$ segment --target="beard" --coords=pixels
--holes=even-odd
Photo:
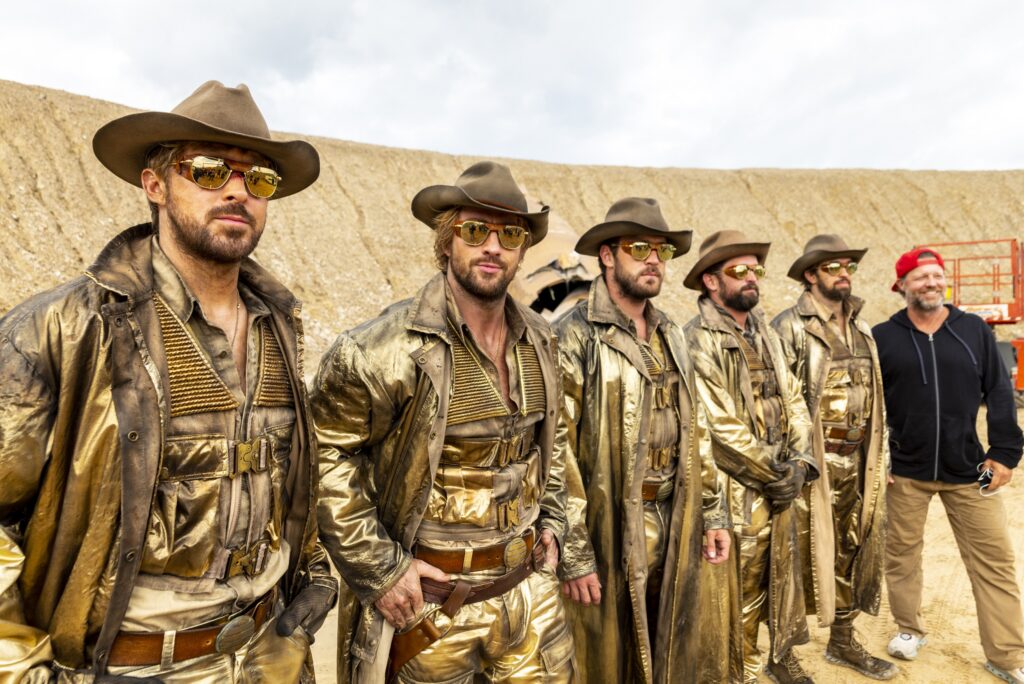
[[[632,276],[617,268],[613,272],[614,279],[623,295],[637,301],[653,298],[659,294],[662,284],[661,272],[654,270],[646,270]],[[645,284],[640,281],[641,276],[656,275],[656,281],[650,284]]]
[[[456,259],[453,254],[449,260],[449,267],[455,280],[465,292],[482,302],[492,302],[503,298],[516,272],[509,264],[497,258],[482,257],[472,260]],[[492,263],[502,268],[501,272],[489,278],[473,268],[482,263]]]
[[[945,302],[945,293],[943,288],[930,288],[917,293],[905,293],[906,300],[909,307],[921,311],[933,311],[942,307]],[[934,301],[925,301],[924,296],[930,293],[939,293],[940,296]]]
[[[264,226],[256,226],[256,221],[242,204],[234,203],[221,206],[210,210],[201,222],[183,212],[179,211],[172,195],[168,193],[166,205],[170,233],[182,250],[199,259],[224,264],[239,263],[257,248]],[[239,235],[218,235],[207,227],[216,217],[224,215],[232,215],[239,216],[248,221],[252,230],[243,232]]]
[[[737,290],[731,291],[722,295],[722,300],[726,307],[733,310],[741,312],[748,312],[758,305],[759,301],[759,287],[755,284],[749,284],[743,286]]]
[[[848,300],[852,293],[852,288],[847,281],[837,281],[832,287],[827,287],[819,281],[818,285],[818,289],[820,293],[824,298],[834,302],[844,302]],[[846,282],[847,287],[842,289],[838,287],[842,282]]]

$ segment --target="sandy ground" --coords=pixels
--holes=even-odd
[[[929,630],[929,641],[914,662],[897,661],[900,671],[893,683],[936,683],[999,682],[983,668],[985,660],[978,638],[977,618],[969,581],[958,551],[943,507],[936,496],[930,509],[926,528],[924,612]],[[822,656],[828,637],[828,629],[819,629],[811,619],[812,643],[796,648],[803,663],[818,683],[849,684],[872,681],[850,670],[827,663]],[[1024,474],[1017,472],[1014,480],[1001,495],[1010,517],[1011,537],[1014,541],[1017,563],[1018,583],[1024,585],[1024,485]],[[895,625],[888,611],[888,598],[884,596],[879,616],[862,615],[855,623],[860,640],[874,655],[885,656],[886,645],[895,632]],[[337,622],[333,613],[317,636],[313,651],[320,684],[336,682],[335,665]],[[1024,422],[1024,410],[1018,412],[1018,420]],[[761,681],[771,682],[766,676]]]

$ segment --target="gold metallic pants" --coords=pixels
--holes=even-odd
[[[234,654],[213,654],[166,665],[161,664],[143,667],[109,667],[110,673],[135,677],[157,677],[167,684],[290,684],[298,682],[309,648],[309,640],[300,626],[290,637],[281,637],[276,634],[276,618],[268,621],[251,641]],[[71,684],[76,682],[75,675],[58,676],[58,684]]]
[[[1014,544],[1008,532],[1006,510],[1001,496],[981,497],[977,485],[922,481],[896,476],[895,483],[889,486],[887,498],[889,520],[886,553],[886,574],[891,610],[900,631],[922,636],[926,633],[921,609],[923,579],[922,556],[925,524],[931,498],[938,493],[946,512],[972,587],[976,605],[981,643],[987,659],[1000,668],[1011,669],[1024,666],[1024,624],[1020,591],[1014,566]]]
[[[652,645],[655,640],[662,584],[663,567],[667,543],[669,523],[668,518],[671,513],[671,498],[660,502],[652,501],[644,503],[644,515],[647,567],[646,605],[648,630]]]
[[[757,646],[759,623],[768,619],[769,597],[768,593],[770,553],[771,520],[770,503],[766,498],[755,494],[752,499],[749,523],[739,528],[740,589],[742,600],[740,607],[743,637],[743,682],[756,682],[762,667],[760,653]]]
[[[835,538],[835,561],[836,607],[837,616],[853,618],[857,613],[853,609],[853,569],[854,561],[862,543],[860,536],[860,521],[862,506],[862,497],[860,481],[861,449],[852,454],[844,456],[827,452],[825,458],[832,490],[832,502]]]
[[[439,610],[431,616],[444,636],[407,663],[399,673],[398,681],[406,683],[472,684],[480,673],[491,681],[517,683],[537,682],[566,683],[573,681],[573,637],[566,616],[557,579],[550,569],[534,573],[514,588],[498,597],[462,606],[451,622]],[[424,608],[429,614],[437,605],[428,603]]]

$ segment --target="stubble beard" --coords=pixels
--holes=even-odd
[[[179,211],[172,195],[168,195],[165,207],[167,212],[169,229],[175,241],[181,249],[197,259],[223,264],[239,263],[255,250],[262,236],[263,226],[255,226],[255,220],[243,205],[236,203],[221,206],[209,211],[201,222],[191,216]],[[207,227],[216,217],[229,214],[240,216],[248,221],[252,230],[246,232],[244,236],[235,238],[216,235]]]
[[[907,302],[909,307],[922,312],[932,312],[942,307],[945,302],[945,297],[942,289],[934,289],[924,291],[920,293],[911,293],[907,294]],[[933,303],[924,300],[922,296],[933,292],[938,292],[941,296]]]
[[[504,298],[508,288],[516,272],[510,268],[508,264],[498,259],[480,258],[473,260],[460,260],[450,257],[449,262],[449,267],[455,280],[466,293],[482,302],[493,302]],[[479,263],[491,263],[496,264],[502,268],[502,273],[491,279],[485,279],[472,268]]]
[[[638,301],[642,301],[653,298],[659,294],[662,284],[661,274],[658,272],[644,271],[634,276],[630,276],[619,269],[615,269],[613,275],[618,288],[625,297]],[[657,279],[653,284],[647,285],[641,283],[640,278],[647,275],[656,275]]]

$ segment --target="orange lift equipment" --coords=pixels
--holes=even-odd
[[[962,310],[978,315],[992,326],[1017,324],[1024,321],[1024,252],[1019,239],[1006,238],[1000,239],[957,242],[933,243],[917,246],[934,248],[942,257],[945,263],[948,283],[947,299]],[[1009,341],[1013,351],[1005,356],[1018,397],[1024,390],[1024,337]],[[1000,348],[1005,349],[1008,343],[1002,342]]]

